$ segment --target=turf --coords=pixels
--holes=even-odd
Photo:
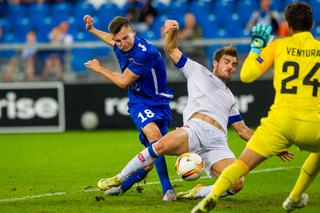
[[[96,183],[99,178],[115,175],[142,147],[139,143],[136,131],[110,131],[95,132],[69,132],[57,134],[38,134],[0,135],[0,212],[131,212],[189,212],[198,201],[182,200],[171,203],[162,202],[160,186],[154,170],[148,176],[146,182],[134,187],[124,195],[117,197],[107,197],[103,200],[97,201],[95,196],[101,196],[96,187]],[[221,199],[215,211],[220,212],[282,212],[281,203],[287,196],[299,172],[299,168],[308,153],[291,149],[296,155],[292,162],[283,162],[275,157],[258,167],[246,179],[246,186],[238,195]],[[186,190],[198,183],[211,184],[215,180],[206,178],[191,182],[182,181],[175,175],[174,164],[176,157],[167,157],[168,169],[176,191]],[[305,208],[296,212],[320,212],[320,184],[318,178],[307,191],[310,197],[310,204]],[[234,132],[230,131],[229,138],[231,148],[238,157],[245,143],[238,138]]]

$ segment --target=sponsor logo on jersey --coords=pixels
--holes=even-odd
[[[143,155],[140,153],[139,155],[138,153],[138,158],[142,163],[146,161]]]

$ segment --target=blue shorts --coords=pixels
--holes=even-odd
[[[146,125],[152,122],[155,122],[160,130],[162,135],[164,135],[167,133],[172,119],[171,110],[169,106],[159,106],[161,107],[148,106],[144,104],[136,104],[138,105],[131,106],[129,109],[129,114],[135,125],[140,134],[139,133],[139,138],[142,144],[146,147],[149,145],[149,142],[143,133],[142,130]]]

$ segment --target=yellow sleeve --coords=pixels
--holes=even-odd
[[[273,42],[263,49],[260,55],[250,52],[245,61],[242,67],[240,74],[240,78],[242,82],[249,83],[254,81],[255,80],[265,72],[272,66],[274,60],[275,46],[276,46],[275,42]]]

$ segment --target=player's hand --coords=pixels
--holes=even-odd
[[[287,150],[282,152],[281,152],[278,154],[276,155],[283,161],[291,161],[294,157],[294,153],[291,152]]]
[[[93,26],[93,18],[89,15],[85,15],[83,18],[83,20],[86,24],[86,28],[89,32],[92,28]]]
[[[167,33],[169,33],[167,32],[171,29],[177,29],[178,31],[179,27],[179,23],[175,20],[166,20],[164,26],[164,32]]]
[[[100,73],[102,65],[101,67],[101,65],[99,61],[100,60],[94,59],[92,60],[90,60],[85,63],[84,62],[85,67],[86,67],[97,73]]]
[[[271,36],[272,28],[270,25],[262,24],[258,24],[252,28],[252,33],[251,38],[252,36],[251,45],[251,52],[253,52],[259,54],[261,53],[262,48],[266,46],[269,41]]]

